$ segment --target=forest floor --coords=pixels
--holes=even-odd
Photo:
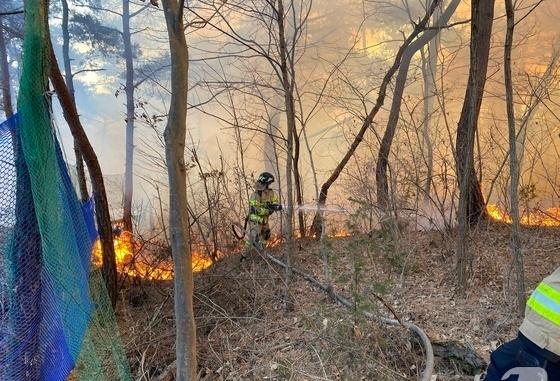
[[[493,348],[515,336],[521,320],[516,316],[514,299],[507,283],[511,260],[509,226],[492,223],[471,233],[468,246],[474,257],[468,290],[465,296],[456,295],[454,284],[454,241],[451,236],[436,232],[405,232],[397,242],[381,235],[329,239],[324,247],[328,254],[333,283],[337,292],[356,301],[355,309],[351,311],[333,303],[329,297],[295,275],[289,287],[294,309],[287,312],[285,302],[284,270],[256,254],[241,264],[237,255],[229,257],[205,271],[195,275],[195,313],[197,321],[200,376],[204,380],[416,380],[423,367],[422,348],[406,330],[366,320],[360,312],[366,310],[412,322],[423,328],[444,355],[436,357],[435,380],[472,380],[477,370],[464,361],[448,356],[460,348],[470,349],[486,362]],[[153,282],[142,280],[126,287],[117,313],[123,339],[136,379],[151,380],[174,360],[173,295],[171,282]],[[556,254],[560,244],[560,229],[522,228],[527,295],[539,281],[560,265],[560,256]],[[324,271],[319,242],[301,239],[296,246],[295,267],[325,282]],[[283,247],[268,249],[276,257],[283,258]]]

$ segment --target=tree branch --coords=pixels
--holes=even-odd
[[[24,10],[22,9],[20,10],[16,10],[4,12],[0,12],[0,16],[6,16],[22,14],[24,13]]]
[[[86,72],[96,72],[103,71],[107,70],[103,68],[99,68],[97,69],[85,69],[79,70],[73,73],[72,74],[72,78],[73,78],[79,74]]]

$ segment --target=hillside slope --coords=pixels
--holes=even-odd
[[[196,276],[196,311],[199,341],[199,362],[202,380],[415,380],[423,367],[423,354],[416,340],[404,329],[366,320],[360,312],[366,310],[412,322],[424,328],[435,345],[437,380],[471,380],[477,369],[465,358],[476,354],[487,361],[491,348],[513,337],[520,322],[513,311],[514,303],[505,290],[509,261],[509,230],[507,226],[493,224],[485,229],[474,232],[469,244],[475,255],[472,280],[466,297],[454,296],[453,277],[453,240],[439,233],[406,233],[397,245],[383,235],[329,239],[326,246],[336,291],[356,301],[354,310],[348,310],[333,303],[329,297],[297,276],[289,287],[295,303],[294,311],[286,311],[283,304],[284,286],[282,269],[256,254],[248,261],[239,264],[239,256],[231,256]],[[174,360],[172,283],[143,282],[127,288],[119,315],[124,341],[137,374],[150,380]],[[532,228],[523,230],[523,240],[526,256],[527,289],[529,290],[560,263],[560,258],[553,255],[560,240],[560,230]],[[299,241],[296,264],[297,268],[325,282],[319,244],[314,241]],[[282,258],[282,247],[268,249],[277,257]],[[452,358],[456,353],[462,359]]]

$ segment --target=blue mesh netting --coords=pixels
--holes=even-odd
[[[43,170],[50,169],[56,184],[55,192],[49,196],[40,184],[33,193],[33,181],[22,148],[19,118],[15,117],[0,125],[0,266],[0,380],[64,380],[75,364],[91,314],[91,305],[88,289],[88,276],[92,242],[83,210],[92,210],[80,206],[69,179],[62,156],[51,134],[49,143],[53,149],[50,153],[54,167],[43,166]],[[41,232],[38,213],[34,201],[38,197],[44,198],[48,207],[43,206],[42,212],[52,214],[47,219],[52,226]]]

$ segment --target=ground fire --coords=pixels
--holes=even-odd
[[[171,259],[160,260],[147,254],[141,255],[135,255],[134,243],[131,234],[127,232],[122,233],[114,236],[114,243],[116,260],[118,272],[131,277],[153,280],[169,280],[173,279],[173,264]],[[199,272],[212,266],[212,260],[198,251],[193,250],[192,255],[192,267],[194,272]],[[100,242],[98,239],[93,246],[93,264],[100,267],[102,263],[102,251]]]
[[[135,250],[131,234],[126,231],[114,236],[114,242],[117,266],[119,273],[132,277],[154,280],[173,280],[173,264],[171,259],[159,260],[149,255],[133,255],[139,250]],[[560,227],[560,208],[549,208],[544,211],[540,210],[534,210],[528,213],[523,213],[521,217],[521,224],[526,226]],[[213,262],[207,255],[203,254],[205,248],[200,245],[194,245],[192,253],[192,267],[194,272],[200,272],[212,266]],[[487,204],[487,211],[490,217],[495,221],[511,223],[511,216],[496,204]],[[97,266],[101,265],[102,252],[99,240],[96,240],[93,250],[93,263]],[[328,238],[341,238],[351,236],[350,232],[342,228],[328,232]],[[268,247],[276,247],[283,242],[281,236],[275,235],[269,240]]]
[[[525,226],[535,226],[556,227],[560,227],[560,208],[549,208],[544,211],[536,209],[527,213],[527,212],[521,214],[520,223]],[[511,216],[504,210],[494,204],[487,204],[487,211],[489,215],[493,220],[508,223],[508,224],[512,222]]]

